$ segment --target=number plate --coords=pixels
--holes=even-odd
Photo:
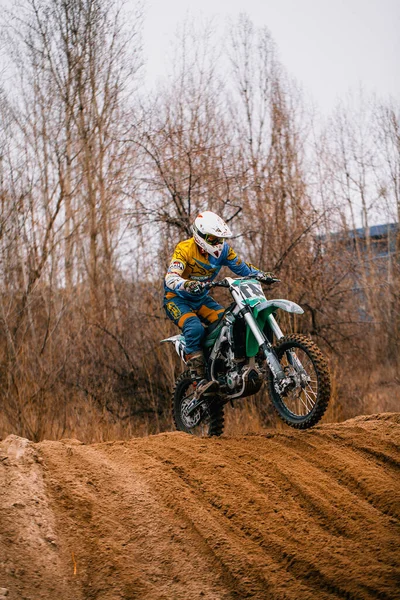
[[[251,306],[254,306],[266,300],[265,296],[262,289],[261,285],[258,281],[254,280],[240,281],[242,280],[236,280],[234,284],[236,291],[240,293],[241,298],[244,304],[247,304]]]

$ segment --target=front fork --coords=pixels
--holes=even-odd
[[[253,334],[260,347],[264,353],[268,366],[277,382],[284,380],[286,376],[274,351],[272,346],[258,326],[250,310],[250,309],[241,311],[246,322]],[[283,335],[274,319],[276,326],[279,330],[282,338]],[[274,326],[271,323],[271,325],[275,334]]]
[[[302,364],[293,350],[289,350],[285,353],[287,354],[289,364],[298,372],[301,374],[306,375],[306,373]],[[273,332],[277,340],[281,339],[284,335],[277,322],[272,314],[268,316],[268,321]]]
[[[283,394],[288,388],[293,386],[293,379],[287,376],[280,363],[272,346],[264,334],[259,328],[250,310],[242,312],[242,314],[256,339],[265,356],[267,364],[271,371],[274,379],[274,387],[279,394]],[[298,374],[305,374],[303,366],[293,351],[287,351],[288,360]],[[284,335],[273,315],[268,315],[268,321],[275,336],[279,341]]]

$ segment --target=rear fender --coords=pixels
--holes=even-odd
[[[162,340],[161,341],[160,343],[165,343],[169,342],[174,344],[177,353],[184,363],[186,364],[185,356],[186,350],[185,337],[181,334],[179,334]]]

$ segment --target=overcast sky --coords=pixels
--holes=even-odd
[[[243,12],[247,13],[256,25],[268,27],[278,47],[281,61],[302,86],[306,96],[310,97],[325,114],[334,107],[338,98],[343,98],[350,88],[357,89],[361,86],[367,91],[373,91],[385,97],[391,95],[400,100],[400,0],[185,0],[147,0],[144,36],[144,47],[147,60],[147,80],[151,84],[165,73],[165,57],[168,53],[177,26],[188,15],[209,17],[216,15],[222,22]]]

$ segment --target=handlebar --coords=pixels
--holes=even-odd
[[[229,287],[229,284],[223,280],[218,282],[213,282],[205,283],[204,285],[204,289],[208,290],[215,287]]]
[[[256,276],[245,276],[239,279],[243,280],[256,279],[261,283],[268,285],[272,285],[274,283],[279,283],[281,280],[277,278],[260,278]],[[229,283],[224,279],[217,282],[212,282],[204,284],[204,289],[208,290],[217,287],[229,287]]]

